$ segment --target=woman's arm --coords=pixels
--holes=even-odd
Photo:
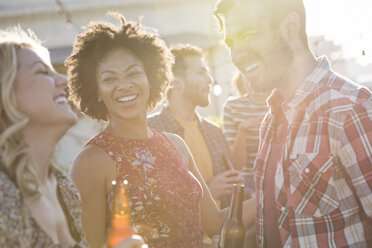
[[[93,248],[101,248],[106,241],[106,208],[107,192],[109,192],[111,185],[111,181],[114,180],[116,171],[114,162],[112,160],[105,152],[98,148],[92,145],[86,147],[77,157],[70,172],[71,176],[79,191],[82,203],[82,218],[83,230],[86,235],[89,246]]]
[[[202,219],[202,228],[207,234],[211,236],[215,234],[219,234],[222,226],[226,219],[228,211],[227,209],[220,210],[217,205],[212,196],[205,182],[199,172],[196,166],[190,151],[184,141],[178,136],[173,134],[165,133],[169,139],[175,146],[178,150],[188,165],[190,170],[198,180],[202,186],[203,190],[202,207],[201,205],[202,211],[201,215]],[[243,222],[247,225],[254,221],[255,215],[255,199],[254,197],[244,202],[243,207]]]

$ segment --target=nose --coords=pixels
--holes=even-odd
[[[68,84],[68,80],[66,76],[57,72],[54,72],[54,78],[56,83],[56,87],[66,89]]]
[[[207,79],[208,85],[212,85],[214,82],[214,80],[211,74],[209,72],[207,75]]]
[[[118,79],[117,85],[117,89],[120,90],[124,90],[124,91],[129,89],[133,87],[133,83],[132,80],[129,79],[125,77],[121,77],[119,81]]]

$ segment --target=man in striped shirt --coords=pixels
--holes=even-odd
[[[331,70],[328,60],[324,57],[315,58],[309,47],[306,31],[306,16],[302,0],[220,0],[216,7],[215,14],[225,30],[225,43],[230,49],[233,62],[247,77],[256,91],[274,90],[268,101],[270,109],[262,124],[260,131],[260,143],[257,157],[255,162],[257,205],[256,228],[258,247],[372,247],[372,94],[367,88],[359,86]]]
[[[244,74],[239,73],[239,75],[234,81],[236,85],[243,84],[244,90],[245,93],[242,96],[229,98],[224,105],[223,120],[224,133],[227,141],[232,149],[232,153],[236,162],[245,174],[245,178],[244,183],[248,192],[254,192],[255,188],[253,174],[253,164],[256,157],[259,143],[259,129],[262,121],[268,110],[266,101],[271,92],[256,92],[250,87],[250,83],[246,78]]]

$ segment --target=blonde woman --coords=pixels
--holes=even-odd
[[[66,77],[54,71],[50,61],[48,50],[42,45],[31,31],[27,32],[18,27],[6,30],[0,30],[0,166],[0,247],[87,247],[87,242],[82,231],[80,198],[78,192],[71,180],[50,162],[57,142],[76,121],[76,116],[68,104],[65,91],[67,84]]]

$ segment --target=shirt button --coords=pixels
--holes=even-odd
[[[283,212],[287,209],[283,206],[281,208],[282,213]]]
[[[307,174],[311,171],[310,170],[309,168],[305,168],[304,172]]]

